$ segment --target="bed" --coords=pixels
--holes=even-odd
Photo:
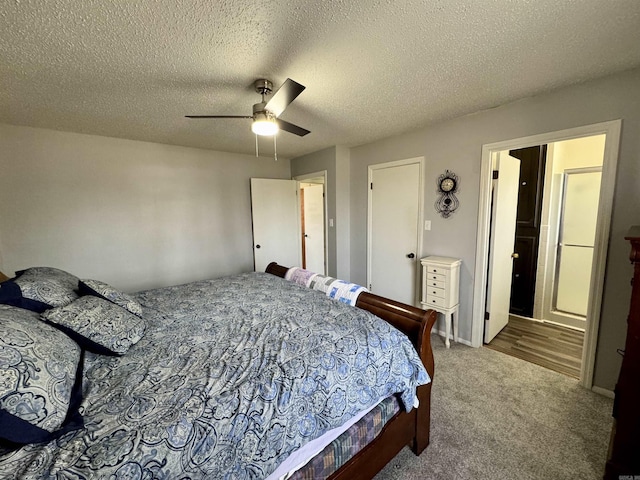
[[[434,311],[426,311],[363,292],[352,307],[284,278],[289,269],[272,263],[264,273],[250,273],[126,295],[99,281],[80,280],[70,274],[42,287],[40,279],[32,280],[30,269],[0,284],[1,314],[15,323],[0,324],[0,373],[1,421],[38,423],[28,416],[38,410],[33,398],[46,396],[58,418],[46,419],[29,443],[9,432],[0,445],[0,478],[327,478],[338,479],[371,478],[407,444],[419,455],[429,443],[430,395],[434,367],[429,335],[436,318]],[[23,345],[46,366],[21,363],[9,353]],[[77,369],[52,368],[41,352],[48,342],[59,365],[77,362]],[[8,400],[19,385],[27,385],[28,410]],[[25,326],[39,329],[32,336],[43,335],[42,346],[26,347]],[[314,458],[301,460],[295,455],[320,438],[330,439],[314,445]],[[110,335],[97,334],[86,326],[97,325],[105,316]],[[50,373],[48,387],[34,393],[32,382]],[[68,395],[66,409],[58,407],[59,397]],[[63,292],[49,300],[48,296],[62,285]],[[277,473],[288,462],[296,468]]]

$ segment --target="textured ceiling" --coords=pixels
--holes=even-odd
[[[640,65],[640,0],[404,0],[315,1],[301,0],[252,1],[248,0],[4,0],[0,5],[0,122],[242,153],[254,153],[255,143],[249,120],[188,120],[186,114],[251,114],[251,106],[260,99],[251,86],[255,78],[268,78],[279,86],[288,76],[308,87],[280,117],[313,131],[303,139],[284,132],[278,135],[278,154],[290,158],[337,144],[352,146],[411,130],[430,123],[500,105],[513,100]],[[261,140],[261,151],[268,155],[274,148],[269,140]]]

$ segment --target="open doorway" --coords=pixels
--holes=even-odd
[[[302,255],[302,268],[321,274],[327,274],[327,239],[326,216],[326,197],[325,193],[326,179],[326,171],[295,177],[299,190],[300,236]]]
[[[512,270],[510,281],[510,299],[508,312],[503,323],[491,321],[485,329],[485,342],[488,347],[579,379],[589,295],[605,140],[605,135],[594,135],[501,152],[496,157],[504,159],[515,158],[514,162],[520,166],[513,182],[517,193],[517,205],[507,205],[513,209],[510,228],[504,227],[505,218],[492,219],[492,224],[503,224],[501,234],[512,231],[510,242],[513,246],[511,256],[504,256]],[[489,290],[496,271],[489,253]],[[495,166],[494,171],[494,183],[505,174]],[[503,196],[496,196],[494,187],[493,204],[495,213],[497,200],[504,201]],[[488,304],[490,299],[495,305],[495,299],[488,293]]]
[[[491,190],[493,178],[492,169],[493,159],[499,152],[512,150],[597,135],[604,135],[604,160],[602,166],[602,181],[600,191],[594,243],[592,254],[592,263],[585,326],[584,344],[580,374],[581,383],[587,388],[591,388],[600,313],[613,195],[621,122],[620,120],[512,140],[483,146],[481,173],[481,190],[478,223],[478,233],[476,259],[476,276],[474,284],[474,301],[472,339],[472,345],[478,347],[482,345],[485,321],[487,291],[489,240],[491,213]]]

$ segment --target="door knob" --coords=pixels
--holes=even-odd
[[[256,244],[256,248],[258,249],[262,247],[258,244],[257,246]]]
[[[406,255],[406,257],[411,259],[415,258],[415,254],[414,253],[410,253]]]
[[[511,254],[511,257],[515,259],[518,259],[519,258],[519,254],[516,252],[515,252]]]

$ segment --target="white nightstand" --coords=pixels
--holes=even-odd
[[[432,309],[445,315],[445,344],[448,349],[451,345],[449,340],[451,323],[453,323],[453,333],[454,341],[458,342],[458,319],[459,297],[459,280],[461,259],[446,257],[430,256],[421,259],[422,269],[422,295],[421,306],[426,309]]]

